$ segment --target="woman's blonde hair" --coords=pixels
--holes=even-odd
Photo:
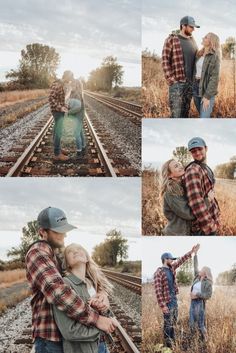
[[[205,277],[211,281],[212,282],[213,282],[213,278],[212,273],[210,268],[206,266],[204,266],[201,271],[201,272],[205,272]]]
[[[210,31],[207,35],[209,39],[210,44],[209,47],[208,52],[212,52],[216,53],[219,58],[221,58],[221,52],[220,41],[219,37],[215,34],[211,32]]]
[[[174,161],[175,161],[175,159],[171,159],[167,161],[166,161],[162,167],[161,169],[160,188],[160,195],[162,198],[167,191],[174,195],[181,196],[184,194],[183,189],[179,184],[170,178],[170,174],[171,172],[169,167],[171,162]]]
[[[94,261],[89,254],[85,248],[78,244],[72,243],[65,248],[64,253],[64,259],[62,267],[66,270],[66,273],[71,272],[71,269],[67,262],[66,257],[66,256],[71,248],[75,248],[75,247],[84,251],[86,255],[87,260],[86,267],[86,272],[85,274],[86,278],[90,280],[96,292],[104,291],[109,294],[113,293],[112,292],[113,287],[112,285],[107,279],[99,267]]]

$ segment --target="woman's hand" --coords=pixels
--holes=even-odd
[[[202,100],[202,102],[201,102],[203,106],[203,111],[207,111],[209,109],[210,105],[210,100],[206,99],[208,98],[203,97]]]
[[[197,299],[198,298],[197,295],[191,292],[190,295],[191,299]]]
[[[99,293],[95,296],[90,298],[92,299],[89,300],[90,307],[91,306],[101,312],[104,312],[108,310],[110,306],[110,305],[107,294],[103,292]]]
[[[209,201],[212,201],[210,202],[214,201],[215,197],[215,193],[214,190],[210,190],[207,196],[208,196]]]

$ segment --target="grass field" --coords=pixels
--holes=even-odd
[[[42,89],[36,89],[36,90],[8,91],[0,92],[0,107],[16,103],[22,101],[24,101],[29,100],[41,97],[47,96],[48,92],[48,90]]]
[[[224,287],[215,287],[212,298],[206,304],[206,316],[207,340],[206,346],[201,347],[198,341],[194,339],[191,340],[191,348],[187,348],[183,351],[183,337],[188,336],[188,324],[190,300],[189,295],[190,287],[181,287],[178,301],[179,305],[179,318],[176,330],[176,345],[172,351],[176,353],[231,353],[236,352],[236,286],[226,286]],[[162,313],[157,304],[153,286],[151,283],[143,285],[142,292],[142,318],[143,340],[143,348],[142,353],[168,353],[170,351],[162,347],[163,341],[162,333],[163,317]]]
[[[161,235],[163,228],[165,227],[166,221],[162,211],[162,203],[159,197],[159,172],[153,169],[143,171],[142,185],[142,235]],[[215,191],[216,197],[220,207],[221,213],[221,224],[220,235],[236,235],[236,220],[235,216],[236,200],[236,183],[232,185],[224,184],[220,184],[216,183]]]
[[[143,87],[142,94],[143,109],[144,117],[169,117],[170,113],[168,101],[168,86],[165,79],[160,60],[151,56],[143,56],[142,61],[142,83]],[[221,70],[220,79],[217,96],[212,117],[236,117],[236,111],[234,95],[234,62],[231,60],[223,60],[221,64]],[[194,118],[198,117],[198,113],[192,101],[190,113],[190,117]]]

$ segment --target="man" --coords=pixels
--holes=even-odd
[[[67,155],[65,150],[61,150],[61,140],[63,128],[64,115],[68,111],[68,107],[65,103],[65,93],[67,86],[74,80],[72,71],[65,71],[63,75],[62,80],[58,80],[54,81],[50,89],[49,98],[49,103],[52,114],[54,118],[54,129],[53,133],[54,153],[54,161],[66,161],[69,159]]]
[[[180,20],[180,30],[179,34],[171,34],[165,41],[162,54],[162,65],[165,77],[169,86],[169,104],[172,118],[187,118],[189,114],[190,105],[192,97],[192,90],[195,68],[196,56],[198,49],[192,34],[195,28],[201,28],[196,25],[193,17],[185,16]]]
[[[193,225],[196,230],[196,235],[216,235],[220,225],[219,219],[220,211],[218,204],[215,197],[209,197],[210,193],[214,192],[214,187],[215,181],[214,174],[210,167],[206,163],[207,146],[204,140],[199,137],[193,137],[188,143],[188,149],[192,155],[194,161],[187,166],[185,171],[184,178],[188,202],[193,214],[197,218]]]
[[[114,331],[116,326],[114,319],[101,316],[88,305],[84,303],[81,299],[69,286],[65,284],[60,273],[60,265],[55,253],[57,249],[64,247],[64,240],[66,233],[76,227],[68,223],[65,213],[58,208],[48,207],[40,212],[38,219],[39,234],[41,239],[31,245],[26,255],[26,270],[27,278],[32,288],[33,296],[31,301],[32,311],[32,332],[36,353],[54,352],[59,353],[63,353],[61,335],[56,325],[53,315],[53,304],[66,313],[69,317],[86,325],[93,325],[105,332],[110,333]],[[109,304],[105,293],[100,293],[96,306],[98,310],[102,310],[107,309]]]
[[[171,253],[162,253],[161,259],[163,266],[157,269],[154,275],[154,285],[158,304],[163,312],[164,324],[164,335],[165,345],[171,348],[174,341],[175,340],[174,327],[177,321],[178,315],[178,306],[177,299],[178,289],[176,281],[176,269],[179,267],[189,259],[190,259],[192,254],[197,252],[200,246],[201,245],[197,244],[187,253],[176,261],[176,257],[173,257]]]

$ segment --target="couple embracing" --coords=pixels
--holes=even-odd
[[[26,255],[26,275],[32,290],[32,298],[31,302],[32,312],[32,334],[34,342],[35,353],[109,353],[106,343],[106,336],[110,337],[110,333],[116,329],[118,323],[110,311],[108,296],[111,292],[112,286],[84,248],[77,244],[72,244],[66,247],[63,254],[63,259],[61,259],[58,252],[60,248],[64,248],[64,240],[66,233],[77,227],[68,223],[65,213],[58,208],[48,207],[40,212],[38,216],[38,230],[40,239],[31,245]],[[62,277],[63,268],[66,276]]]
[[[190,331],[188,343],[191,344],[199,335],[202,342],[206,341],[207,330],[205,325],[206,305],[206,301],[211,298],[212,294],[213,281],[211,271],[209,267],[205,266],[199,271],[197,253],[201,245],[197,244],[190,251],[180,258],[173,257],[171,253],[167,252],[161,255],[162,266],[157,269],[154,275],[154,285],[158,304],[162,311],[164,322],[164,335],[165,345],[172,348],[175,341],[175,327],[177,323],[178,315],[178,302],[177,295],[179,291],[176,281],[176,269],[186,262],[194,253],[194,279],[190,291],[189,327],[189,331]]]
[[[188,149],[192,156],[193,161],[184,168],[181,163],[173,159],[168,160],[163,166],[161,172],[161,182],[160,195],[163,206],[163,212],[167,220],[167,224],[163,231],[163,235],[218,235],[220,226],[220,209],[214,193],[215,178],[213,172],[206,162],[207,154],[207,146],[205,141],[199,137],[194,137],[188,143]]]
[[[194,18],[190,16],[184,16],[180,22],[180,29],[179,33],[172,33],[165,41],[162,54],[162,65],[165,77],[169,87],[169,104],[172,118],[188,118],[192,97],[194,98],[194,102],[200,117],[201,118],[210,118],[213,109],[219,81],[220,63],[221,54],[219,37],[213,33],[209,33],[205,35],[202,41],[203,48],[199,50],[192,35],[195,28],[201,28],[195,22]]]
[[[65,115],[71,118],[73,125],[73,129],[77,151],[77,157],[81,157],[85,153],[86,143],[85,135],[83,129],[83,122],[85,114],[85,107],[84,103],[82,85],[79,79],[75,79],[71,71],[68,70],[64,72],[61,80],[54,81],[50,89],[49,100],[50,109],[54,119],[53,141],[54,147],[54,155],[53,159],[56,161],[66,161],[69,159],[67,150],[61,148],[61,141],[63,133],[64,121]]]

